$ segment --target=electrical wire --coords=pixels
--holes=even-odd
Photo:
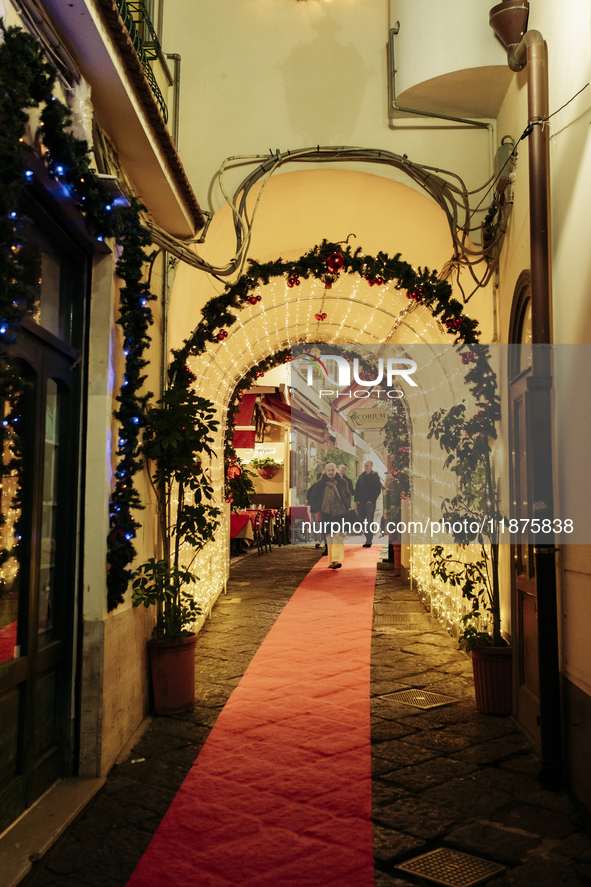
[[[576,93],[566,102],[555,111],[551,113],[548,117],[544,118],[544,122],[548,121],[554,116],[566,107],[591,84],[591,82],[588,82]]]
[[[468,245],[470,210],[468,198],[470,194],[479,193],[492,179],[474,191],[468,191],[461,177],[453,172],[411,162],[407,155],[399,155],[383,150],[352,147],[328,147],[319,146],[284,152],[272,152],[268,155],[236,155],[225,159],[216,174],[220,189],[232,213],[236,237],[236,251],[232,260],[222,266],[214,266],[199,257],[193,245],[194,241],[178,241],[158,226],[152,223],[153,241],[186,263],[222,278],[241,273],[247,257],[254,222],[264,190],[272,174],[281,166],[290,162],[309,163],[328,162],[372,162],[400,169],[438,204],[445,214],[452,236],[456,253],[471,261],[481,262],[497,244],[495,240],[484,250]],[[224,176],[231,170],[247,164],[256,164],[256,169],[247,175],[231,195],[225,185]],[[249,196],[254,186],[260,186],[252,212],[248,208]]]

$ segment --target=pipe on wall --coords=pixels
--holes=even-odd
[[[534,30],[519,33],[520,24],[525,29],[526,19],[518,24],[518,16],[527,15],[527,4],[514,0],[505,0],[491,11],[491,25],[508,50],[508,64],[514,72],[526,68],[528,96],[528,129],[532,327],[532,343],[549,347],[533,348],[532,372],[528,382],[529,417],[531,439],[537,441],[531,452],[532,472],[532,500],[546,512],[535,515],[540,518],[553,514],[553,504],[551,500],[552,451],[551,394],[552,382],[550,344],[552,340],[551,311],[551,253],[549,157],[548,96],[548,57],[547,46],[541,33]],[[535,536],[534,559],[537,588],[539,696],[540,706],[540,750],[542,762],[539,778],[544,787],[559,788],[563,777],[563,763],[556,569],[556,548],[552,534],[540,534]],[[513,18],[506,30],[501,31],[498,24],[504,13]]]

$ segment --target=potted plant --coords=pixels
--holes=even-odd
[[[465,402],[438,411],[431,416],[428,438],[434,437],[448,455],[444,465],[458,476],[458,495],[442,502],[443,518],[452,528],[454,542],[466,551],[466,560],[438,545],[432,549],[431,575],[454,587],[459,587],[469,609],[461,618],[460,647],[471,654],[474,677],[477,709],[489,714],[510,714],[512,709],[511,698],[511,648],[502,637],[499,590],[499,557],[498,524],[502,516],[497,506],[496,486],[491,459],[491,444],[496,438],[496,424],[500,418],[500,400],[496,392],[496,377],[489,364],[490,353],[483,346],[461,346],[458,350],[463,364],[468,367],[466,379],[476,403],[476,412],[468,416]],[[479,532],[474,534],[469,530],[470,525],[478,524]]]
[[[132,598],[134,606],[157,606],[158,612],[154,635],[148,643],[150,655],[156,714],[168,714],[192,709],[194,703],[195,645],[197,637],[190,629],[201,612],[190,590],[199,579],[191,570],[196,557],[205,544],[214,538],[220,512],[212,503],[213,491],[206,469],[201,464],[201,454],[213,455],[211,434],[217,427],[214,404],[197,395],[191,386],[196,377],[187,368],[155,405],[147,410],[142,449],[148,465],[148,473],[155,492],[162,547],[162,557],[148,559],[134,573]],[[183,546],[192,553],[188,564],[181,562]]]
[[[252,459],[250,464],[255,468],[260,477],[267,480],[270,480],[275,477],[282,465],[282,463],[276,461],[270,457],[266,457],[261,459]]]
[[[251,498],[256,492],[253,480],[256,476],[245,467],[241,459],[235,456],[226,460],[226,480],[225,485],[226,501],[230,503],[233,510],[241,510],[249,508],[251,503]]]

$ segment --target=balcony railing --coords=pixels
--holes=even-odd
[[[156,33],[145,6],[144,0],[117,0],[118,9],[131,39],[133,45],[166,124],[168,120],[168,111],[167,106],[157,82],[150,62],[158,59],[161,55],[161,48]]]

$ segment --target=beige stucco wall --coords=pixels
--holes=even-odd
[[[591,343],[591,263],[589,247],[589,206],[587,198],[591,187],[591,143],[589,129],[591,90],[586,90],[551,119],[550,159],[551,171],[553,327],[554,341],[562,346],[577,343]],[[576,2],[560,7],[545,0],[539,0],[530,10],[529,27],[540,30],[548,44],[550,83],[549,98],[550,114],[559,108],[589,81],[591,62],[591,15],[588,2]],[[562,546],[560,562],[562,645],[562,666],[564,674],[587,694],[591,694],[591,659],[588,654],[588,638],[591,632],[591,610],[583,604],[591,589],[591,550],[589,546]],[[581,484],[588,487],[587,420],[580,408],[578,384],[572,379],[573,384],[563,385],[555,404],[555,472],[558,479],[557,499],[560,516],[564,519],[572,514],[571,496],[580,494]],[[500,269],[501,324],[503,341],[507,341],[511,307],[515,285],[520,272],[529,267],[529,229],[527,141],[520,145],[515,188],[515,201]],[[516,75],[498,120],[498,136],[508,133],[517,139],[527,124],[527,88],[525,71]]]
[[[132,608],[130,584],[123,603],[111,613],[107,613],[106,570],[107,536],[109,524],[109,502],[115,462],[117,423],[113,416],[124,369],[122,330],[116,321],[120,282],[114,275],[115,253],[95,259],[92,280],[90,336],[88,355],[89,377],[84,567],[82,689],[80,772],[85,776],[103,776],[113,764],[120,750],[143,718],[149,706],[146,640],[150,637],[155,619],[154,609]],[[145,471],[136,475],[136,487],[146,507],[137,516],[141,526],[135,541],[137,553],[135,565],[158,554],[158,535],[153,492]],[[152,340],[149,350],[150,364],[146,369],[146,387],[158,397],[161,389],[162,343],[162,321],[160,300],[151,304],[155,323],[150,329]],[[152,276],[152,292],[160,297],[162,284],[162,260],[158,258]]]

